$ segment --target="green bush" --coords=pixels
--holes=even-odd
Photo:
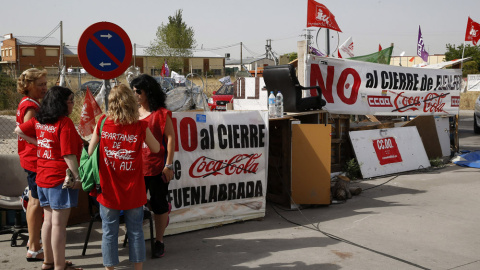
[[[0,73],[0,109],[1,111],[10,110],[16,110],[16,108],[21,98],[21,96],[16,90],[16,84],[15,80],[4,73]]]
[[[355,158],[351,158],[353,159],[348,160],[345,165],[343,171],[347,172],[346,173],[346,175],[350,180],[354,180],[362,178],[360,167],[360,166]]]

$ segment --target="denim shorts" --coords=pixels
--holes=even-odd
[[[58,186],[50,188],[46,188],[38,187],[38,193],[41,207],[50,206],[51,209],[66,209],[70,208],[77,207],[78,203],[79,189],[72,189],[68,188],[66,189],[62,189],[62,184],[58,185]]]
[[[24,169],[27,174],[28,186],[31,194],[30,194],[32,198],[38,199],[38,194],[36,180],[37,173]]]

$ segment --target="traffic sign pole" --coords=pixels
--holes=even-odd
[[[108,112],[108,97],[110,93],[111,89],[111,86],[109,78],[108,80],[104,80],[105,90],[105,111]]]

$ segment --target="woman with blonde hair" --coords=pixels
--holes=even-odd
[[[26,257],[27,261],[43,261],[44,257],[43,250],[40,243],[40,235],[42,224],[42,220],[43,210],[39,203],[36,180],[37,172],[37,148],[35,144],[30,144],[18,135],[18,151],[21,165],[27,174],[29,192],[28,196],[29,200],[26,213],[29,237],[27,244],[27,253]],[[34,117],[40,106],[40,100],[43,99],[47,91],[47,71],[31,68],[24,71],[19,77],[17,81],[17,91],[24,96],[19,103],[16,116],[16,126],[20,125]]]
[[[142,147],[144,142],[152,152],[157,152],[161,149],[159,144],[148,127],[148,123],[139,120],[138,107],[137,102],[130,88],[124,84],[120,84],[112,89],[108,97],[108,113],[100,118],[93,133],[88,152],[92,154],[99,143],[99,159],[100,185],[100,193],[97,198],[100,206],[100,213],[102,220],[102,249],[103,263],[107,269],[111,269],[119,263],[118,254],[118,236],[120,211],[123,210],[129,243],[129,260],[134,263],[134,269],[142,269],[143,263],[146,259],[145,243],[143,231],[143,206],[147,201],[145,190],[145,183],[143,179],[142,162],[143,164]],[[100,133],[101,123],[106,116],[106,120]]]

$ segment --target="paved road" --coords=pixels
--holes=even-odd
[[[468,150],[472,151],[476,150],[480,150],[480,134],[475,134],[473,131],[473,110],[461,110],[459,116],[460,120],[459,123],[459,127],[460,149],[463,150]]]
[[[451,165],[442,169],[419,171],[365,180],[356,184],[364,189],[363,193],[342,204],[313,207],[292,211],[268,203],[265,218],[166,237],[166,256],[161,259],[148,259],[144,265],[146,269],[308,269],[324,269],[328,270],[349,269],[381,270],[388,269],[445,269],[467,270],[480,269],[480,236],[478,229],[480,223],[479,170]],[[102,269],[100,223],[95,223],[86,257],[80,256],[86,229],[86,224],[68,228],[67,257],[86,269]],[[40,263],[27,263],[24,258],[25,247],[10,248],[7,235],[0,235],[0,269],[40,269]],[[478,137],[472,133],[471,114],[462,111],[460,118],[460,149],[478,149]],[[128,269],[132,266],[128,261],[128,249],[120,249],[120,269]],[[150,254],[148,243],[146,254]]]

